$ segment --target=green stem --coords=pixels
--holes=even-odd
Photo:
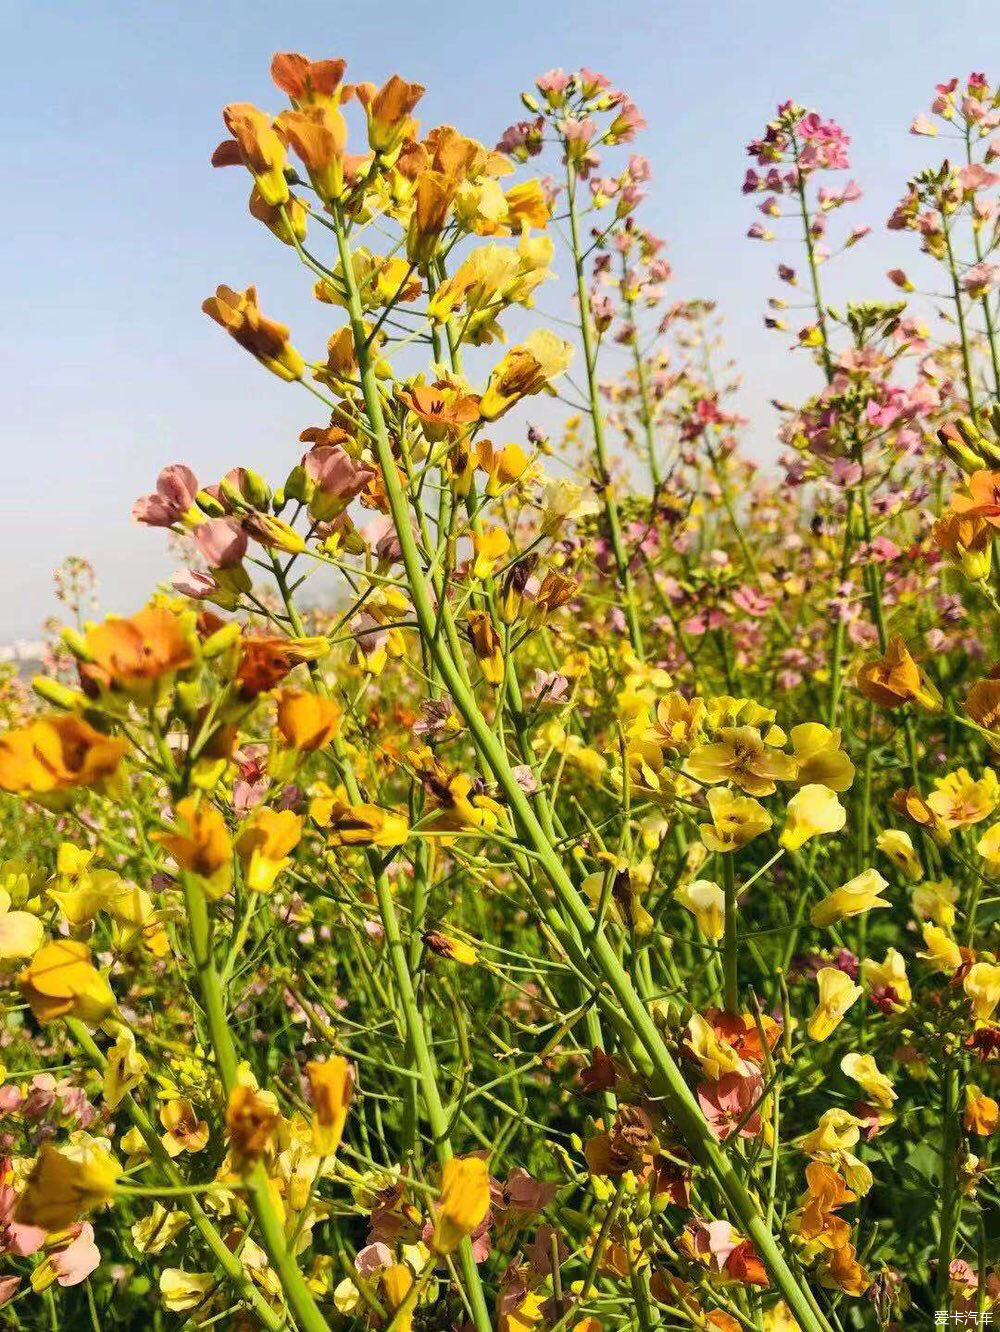
[[[211,923],[204,894],[191,873],[182,876],[193,962],[198,976],[208,1032],[226,1099],[237,1084],[238,1061],[229,1026],[222,984],[214,959]],[[319,1309],[286,1242],[283,1226],[273,1202],[269,1181],[262,1162],[258,1161],[250,1168],[245,1180],[250,1206],[258,1225],[263,1246],[280,1281],[287,1301],[303,1332],[329,1332],[329,1325]]]
[[[123,1109],[142,1136],[147,1148],[168,1181],[170,1188],[183,1190],[175,1196],[238,1294],[249,1304],[268,1332],[280,1332],[286,1321],[272,1309],[248,1277],[241,1261],[230,1249],[194,1196],[187,1192],[185,1182],[163,1146],[155,1126],[130,1094],[120,1102]],[[84,1024],[76,1019],[67,1018],[65,1023],[74,1040],[97,1070],[103,1073],[107,1061]]]
[[[722,856],[724,882],[725,906],[723,951],[724,999],[726,1011],[734,1015],[739,1012],[738,979],[737,891],[735,880],[735,871],[732,852]]]
[[[537,907],[576,967],[586,976],[596,972],[618,1003],[606,1006],[617,1031],[628,1047],[640,1047],[652,1069],[652,1085],[697,1161],[715,1177],[743,1231],[751,1239],[804,1332],[828,1332],[828,1324],[818,1315],[764,1222],[762,1211],[714,1138],[678,1065],[603,931],[596,929],[592,914],[573,883],[518,782],[506,752],[486,720],[441,637],[435,635],[436,616],[413,533],[407,501],[399,483],[398,470],[386,427],[374,368],[367,353],[361,307],[342,215],[336,212],[335,225],[364,400],[418,625],[426,639],[431,640],[441,677],[506,798],[525,843],[533,851],[553,889],[554,899],[538,890],[535,894]]]
[[[628,559],[625,550],[617,504],[613,494],[608,462],[604,422],[596,374],[596,351],[591,320],[583,251],[580,243],[579,222],[576,204],[576,172],[567,154],[566,173],[568,206],[573,260],[576,274],[579,318],[587,381],[588,399],[593,430],[598,475],[612,550],[625,604],[625,614],[632,648],[640,659],[644,656],[641,632]]]

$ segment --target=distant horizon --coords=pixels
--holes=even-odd
[[[23,205],[8,215],[3,436],[7,503],[0,544],[7,572],[0,643],[38,639],[43,621],[57,611],[50,574],[71,553],[94,564],[103,612],[133,612],[174,568],[163,534],[131,525],[129,508],[168,462],[186,462],[205,483],[239,463],[258,468],[278,483],[299,455],[298,432],[314,415],[304,397],[265,375],[200,313],[200,302],[220,283],[259,286],[266,311],[290,324],[312,352],[329,322],[276,242],[246,214],[246,179],[210,168],[210,153],[223,134],[220,107],[244,99],[277,111],[282,100],[267,78],[271,54],[280,48],[349,59],[349,78],[381,80],[394,71],[428,85],[420,111],[423,124],[453,123],[490,145],[523,112],[518,95],[550,66],[598,68],[632,95],[650,124],[633,146],[652,163],[653,179],[639,217],[666,240],[676,298],[706,297],[718,303],[728,352],[743,380],[737,407],[748,418],[747,449],[757,459],[773,458],[776,418],[769,397],[801,397],[817,385],[808,357],[786,352],[795,335],[769,333],[762,324],[768,296],[786,295],[773,274],[789,249],[745,239],[759,202],[740,195],[748,142],[789,96],[837,119],[852,137],[850,171],[866,195],[834,228],[867,222],[873,233],[828,271],[829,298],[893,299],[887,268],[922,269],[916,240],[885,232],[885,220],[913,171],[947,156],[948,143],[908,136],[912,116],[927,109],[934,83],[976,67],[981,33],[996,11],[979,0],[953,5],[945,28],[928,0],[873,6],[850,0],[833,10],[774,4],[763,24],[731,0],[709,7],[636,3],[627,23],[592,0],[576,4],[571,28],[556,12],[516,0],[495,17],[446,0],[422,26],[413,27],[400,0],[388,0],[376,11],[355,6],[332,24],[328,6],[305,0],[282,14],[256,0],[135,9],[113,0],[86,6],[9,4],[3,16],[8,49],[19,53],[9,71],[11,165]],[[567,298],[564,264],[540,303],[546,311]],[[40,108],[36,80],[44,66],[48,92]]]

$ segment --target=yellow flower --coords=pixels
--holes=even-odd
[[[277,877],[291,862],[291,853],[298,844],[302,834],[303,818],[289,810],[278,811],[268,808],[258,808],[241,830],[235,842],[235,848],[243,867],[245,886],[252,891],[267,893],[272,891]]]
[[[573,350],[571,345],[547,330],[538,329],[532,332],[523,342],[512,348],[492,371],[480,405],[481,416],[488,421],[496,420],[524,397],[536,394],[546,388],[551,380],[564,372],[572,360]]]
[[[289,748],[302,752],[313,752],[326,746],[340,731],[341,709],[335,701],[309,691],[283,690],[277,696],[277,726],[285,743]]]
[[[847,754],[840,748],[841,734],[839,729],[831,729],[819,723],[805,723],[792,728],[790,734],[794,758],[797,764],[796,781],[800,786],[815,783],[820,784],[839,794],[851,787],[856,769]]]
[[[393,1263],[382,1272],[382,1279],[389,1311],[392,1315],[392,1327],[400,1332],[412,1332],[415,1297],[414,1287],[415,1279],[411,1268],[405,1263]]]
[[[475,948],[469,944],[435,930],[427,930],[422,937],[424,944],[433,952],[439,956],[455,961],[465,966],[475,965],[478,961],[478,954]]]
[[[912,993],[907,974],[905,959],[895,948],[888,948],[883,964],[878,963],[873,959],[864,959],[861,964],[862,979],[867,989],[891,989],[898,998],[901,1004],[906,1005],[911,1001]]]
[[[1000,870],[1000,823],[996,823],[990,827],[976,843],[976,850],[986,861],[991,870],[996,871]]]
[[[11,910],[11,898],[6,890],[0,888],[0,964],[30,957],[41,947],[45,932],[43,924],[39,917],[27,911]]]
[[[157,1255],[170,1245],[188,1225],[190,1219],[185,1212],[179,1210],[168,1212],[160,1202],[154,1202],[152,1210],[149,1214],[133,1224],[130,1229],[132,1240],[139,1252],[150,1255]]]
[[[480,1157],[451,1158],[445,1163],[442,1174],[441,1192],[438,1202],[436,1222],[432,1244],[436,1253],[447,1256],[457,1248],[462,1239],[474,1233],[485,1219],[490,1203],[490,1179],[486,1162]]]
[[[994,812],[1000,802],[1000,784],[993,769],[987,769],[979,780],[974,780],[966,768],[961,768],[945,777],[934,779],[935,790],[927,796],[926,803],[947,829],[966,826],[980,822]]]
[[[873,908],[886,907],[891,905],[878,895],[889,885],[883,876],[874,869],[868,869],[835,890],[811,910],[810,919],[813,925],[822,927],[834,924],[842,920],[865,912]]]
[[[752,796],[766,796],[776,791],[776,781],[793,781],[796,774],[795,762],[791,757],[766,745],[756,726],[720,727],[715,741],[695,747],[687,758],[686,771],[697,780],[706,783],[731,782]]]
[[[686,1047],[691,1056],[698,1062],[704,1075],[709,1081],[716,1082],[726,1073],[746,1074],[747,1066],[731,1044],[699,1013],[694,1013],[688,1023],[686,1037]]]
[[[338,797],[318,797],[311,802],[310,813],[317,822],[329,828],[328,839],[332,847],[375,846],[386,848],[404,845],[409,835],[409,825],[405,816],[372,804],[352,804]]]
[[[822,967],[817,974],[819,993],[818,1005],[810,1018],[807,1029],[810,1038],[818,1042],[825,1041],[840,1023],[848,1010],[862,994],[862,988],[855,985],[846,973],[834,967]]]
[[[956,919],[955,903],[958,897],[958,889],[949,879],[936,882],[929,881],[916,885],[912,892],[912,903],[914,912],[920,920],[928,919],[946,929],[951,929]]]
[[[121,1170],[119,1163],[99,1141],[87,1138],[58,1150],[50,1143],[43,1144],[17,1204],[15,1219],[19,1224],[38,1227],[50,1231],[62,1230],[99,1208],[111,1202]]]
[[[203,1150],[209,1141],[210,1132],[208,1122],[199,1118],[190,1099],[174,1097],[160,1109],[160,1121],[165,1131],[161,1136],[161,1142],[170,1156],[175,1157],[186,1151],[193,1153]]]
[[[223,119],[234,140],[223,143],[213,156],[213,165],[228,165],[234,155],[252,174],[261,198],[269,207],[279,207],[289,200],[289,188],[285,177],[286,155],[284,140],[275,130],[270,117],[251,104],[237,103],[223,107]]]
[[[812,784],[801,787],[787,804],[785,825],[780,838],[782,846],[789,850],[797,850],[811,837],[840,831],[846,823],[846,811],[833,791],[823,785]]]
[[[219,1285],[217,1277],[211,1273],[202,1274],[190,1273],[178,1268],[165,1268],[160,1272],[159,1283],[160,1296],[163,1307],[170,1312],[184,1312],[198,1308],[204,1308],[210,1297]]]
[[[674,892],[675,899],[695,916],[699,928],[708,941],[715,941],[721,938],[724,932],[724,916],[725,896],[721,887],[716,883],[705,880],[697,880],[690,883],[680,885]]]
[[[496,563],[504,558],[510,548],[510,539],[506,531],[498,526],[472,533],[472,540],[475,553],[473,568],[474,577],[484,579],[490,576]]]
[[[703,842],[710,851],[726,853],[739,849],[772,826],[771,816],[758,801],[749,797],[737,797],[727,790],[715,788],[708,792],[707,798],[712,824],[701,824],[699,830]]]
[[[845,1054],[841,1061],[841,1070],[849,1077],[859,1083],[871,1101],[884,1108],[890,1108],[897,1098],[889,1078],[879,1070],[874,1058],[870,1055],[855,1053]]]
[[[928,951],[917,955],[931,962],[933,970],[953,975],[962,965],[963,960],[960,948],[944,930],[932,924],[928,923],[923,926],[922,935]]]
[[[107,980],[90,962],[90,952],[86,945],[70,939],[56,939],[42,946],[18,977],[18,987],[39,1022],[46,1023],[62,1017],[75,1017],[93,1026],[99,1025],[115,1008],[115,999]]]
[[[153,838],[164,846],[181,869],[195,876],[203,892],[212,900],[218,900],[228,892],[232,883],[232,844],[224,818],[218,809],[207,800],[190,795],[178,802],[175,808],[175,825],[173,831],[152,833]]]
[[[798,1140],[798,1145],[803,1152],[813,1158],[825,1154],[849,1151],[858,1144],[863,1121],[844,1109],[836,1107],[823,1113],[815,1129]]]
[[[312,1124],[314,1150],[321,1156],[330,1156],[338,1149],[345,1125],[353,1089],[353,1071],[347,1060],[340,1056],[334,1056],[325,1061],[311,1061],[306,1064],[306,1074],[309,1081],[314,1111]]]
[[[888,829],[879,834],[876,839],[876,845],[903,874],[915,881],[922,879],[924,874],[923,868],[914,848],[910,835],[904,831],[896,829]]]
[[[115,1043],[108,1051],[103,1080],[103,1090],[105,1105],[113,1111],[128,1093],[145,1079],[148,1073],[148,1063],[137,1050],[134,1034],[127,1028],[123,1026],[118,1029]]]
[[[978,1022],[989,1022],[1000,1001],[1000,966],[981,961],[973,964],[964,978],[963,987],[972,1005],[974,1019]]]

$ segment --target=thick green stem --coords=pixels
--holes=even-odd
[[[957,1185],[957,1158],[959,1139],[958,1101],[959,1097],[959,1069],[952,1061],[946,1068],[942,1099],[942,1133],[941,1164],[942,1176],[937,1267],[936,1309],[950,1309],[950,1269],[961,1209],[961,1197]]]
[[[222,984],[214,959],[211,923],[204,894],[192,875],[184,872],[183,884],[193,962],[198,976],[208,1032],[226,1098],[237,1084],[238,1061],[229,1026]],[[258,1161],[249,1170],[245,1179],[250,1207],[257,1222],[262,1244],[281,1283],[284,1294],[302,1332],[329,1332],[329,1327],[303,1277],[294,1254],[288,1246],[282,1222],[274,1205],[270,1184],[263,1163]]]
[[[653,1088],[699,1164],[715,1177],[740,1227],[753,1243],[804,1332],[828,1332],[828,1326],[815,1310],[804,1287],[799,1283],[764,1220],[762,1211],[715,1140],[681,1072],[603,930],[597,928],[589,908],[579,894],[517,780],[505,749],[484,717],[441,637],[434,634],[436,615],[413,533],[407,500],[399,484],[398,470],[385,424],[377,380],[366,347],[362,313],[343,217],[335,214],[337,238],[365,404],[416,617],[422,634],[431,641],[442,679],[505,796],[526,845],[532,849],[554,892],[555,903],[537,894],[538,910],[554,929],[572,962],[585,975],[597,973],[617,1002],[607,1008],[618,1033],[629,1048],[637,1043],[651,1064]]]
[[[264,1328],[271,1332],[280,1332],[286,1321],[274,1311],[253,1284],[240,1260],[229,1248],[193,1194],[185,1191],[174,1195],[239,1296],[251,1307]],[[141,1135],[152,1158],[157,1162],[171,1189],[184,1189],[186,1183],[163,1146],[155,1126],[131,1095],[126,1095],[120,1105]],[[75,1019],[66,1019],[67,1028],[96,1070],[103,1073],[107,1061],[84,1024]]]

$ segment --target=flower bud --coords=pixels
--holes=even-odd
[[[45,676],[35,676],[31,683],[32,690],[41,698],[57,707],[70,711],[74,711],[87,704],[87,699],[81,692],[71,689],[57,681]]]

